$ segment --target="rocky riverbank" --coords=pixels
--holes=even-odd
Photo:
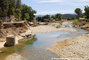
[[[69,58],[71,60],[88,60],[89,58],[89,53],[88,55],[89,51],[89,34],[85,34],[85,35],[80,36],[70,39],[69,39],[62,41],[57,42],[53,47],[47,49],[55,53],[61,57],[62,58]]]
[[[16,41],[18,42],[18,40],[23,39],[25,37],[25,35],[32,34],[33,35],[37,33],[58,32],[58,31],[69,31],[69,32],[78,32],[75,30],[74,29],[69,29],[69,28],[56,28],[56,25],[59,25],[59,23],[56,23],[55,27],[54,24],[49,24],[49,25],[40,25],[40,26],[36,26],[36,27],[27,27],[30,28],[26,30],[26,32],[22,33],[19,36],[16,36]],[[13,54],[12,55],[10,55],[10,57],[9,56],[7,57],[9,59],[12,56],[15,58],[15,56]],[[3,46],[0,46],[3,47]],[[19,60],[19,58],[18,59]],[[18,55],[17,55],[18,56]],[[9,58],[8,57],[9,57]],[[13,59],[12,60],[13,60]]]
[[[37,33],[43,33],[52,32],[65,31],[73,32],[77,32],[77,31],[73,29],[63,28],[56,28],[56,25],[60,25],[59,24],[59,23],[54,24],[54,23],[49,24],[51,25],[42,25],[34,27],[29,26],[28,28],[27,26],[27,30],[24,31],[26,32],[21,33],[17,33],[19,34],[15,35],[16,44],[18,44],[18,40],[20,40],[24,38],[25,38],[26,35],[28,35],[32,34],[33,35]],[[0,48],[5,47],[3,45],[5,42],[5,37],[4,39],[0,38],[2,41],[0,43]],[[13,29],[10,30],[12,31],[8,30],[9,31],[8,34],[10,32],[11,34],[11,31],[13,36],[15,33],[12,33],[15,32],[11,30]],[[24,29],[23,27],[22,29]],[[59,27],[60,27],[61,26],[59,26]],[[17,27],[17,29],[18,29],[18,28]],[[16,30],[16,32],[17,32],[17,31]]]
[[[16,53],[14,53],[10,55],[4,60],[27,60],[25,58],[20,55]]]
[[[84,29],[88,31],[89,31],[89,22],[85,22],[87,23],[83,25],[74,25],[75,28],[79,28]]]
[[[35,27],[30,27],[31,31],[32,34],[39,33],[43,33],[52,32],[65,31],[74,32],[78,32],[76,30],[67,28],[61,28],[59,25],[59,28],[55,28],[57,27],[52,24],[49,25],[42,25]],[[56,25],[58,25],[57,23]]]

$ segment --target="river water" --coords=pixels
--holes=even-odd
[[[21,53],[22,56],[27,60],[52,60],[52,58],[60,58],[60,57],[53,53],[47,50],[47,48],[49,48],[53,46],[57,41],[59,41],[67,39],[74,38],[75,37],[86,33],[86,31],[81,29],[73,28],[68,28],[71,29],[75,29],[78,31],[76,32],[67,32],[61,31],[57,32],[45,33],[37,33],[36,35],[37,41],[35,42],[31,45],[29,45],[24,48],[23,49]]]

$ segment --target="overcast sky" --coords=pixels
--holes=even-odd
[[[52,14],[61,13],[62,14],[71,13],[71,14],[75,12],[73,11],[77,8],[82,8],[80,9],[84,10],[84,6],[89,5],[89,0],[22,0],[22,3],[32,7],[33,9],[37,11],[37,13],[35,14],[39,15]]]

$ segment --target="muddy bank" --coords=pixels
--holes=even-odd
[[[53,47],[47,49],[57,54],[58,55],[62,58],[68,58],[72,60],[75,60],[73,59],[78,60],[88,60],[89,58],[89,53],[88,55],[89,51],[89,34],[84,34],[86,35],[79,36],[75,38],[69,39],[62,41],[57,42]]]

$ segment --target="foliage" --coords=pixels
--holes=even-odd
[[[49,19],[50,19],[50,15],[46,15],[42,18]]]
[[[0,0],[0,17],[6,17],[7,15],[9,6],[7,5],[9,5],[8,2],[10,0]]]
[[[20,9],[16,9],[15,12],[15,17],[19,19],[20,20],[22,15],[21,14],[21,10]]]
[[[30,17],[29,18],[29,13],[25,13],[24,20],[28,20]]]
[[[47,14],[47,15],[42,16],[42,17],[39,16],[38,15],[37,20],[40,21],[44,22],[46,18],[48,20],[54,19],[57,20],[61,20],[62,19],[62,15],[60,14],[56,14],[55,16],[51,16]]]
[[[32,18],[36,16],[33,15],[37,12],[30,7],[26,5],[22,5],[21,12],[22,17],[21,15],[22,20],[26,20],[30,21],[34,19]]]
[[[22,5],[21,0],[0,0],[0,18],[11,17],[12,15],[19,19],[20,21],[22,19],[32,20],[34,16],[35,13],[37,12],[34,10],[30,6],[27,6],[27,5]],[[28,15],[30,15],[28,16]],[[28,14],[27,14],[28,13]],[[24,17],[25,16],[25,17]],[[29,17],[29,18],[28,17]]]
[[[85,15],[88,20],[89,18],[89,6],[85,6],[85,10],[84,8],[85,12]]]
[[[50,18],[57,19],[55,18],[57,17],[53,16]]]
[[[62,19],[62,15],[60,14],[56,14],[56,16],[54,16],[58,19],[56,20],[61,20]]]
[[[72,24],[79,25],[79,23],[80,23],[78,19],[76,19],[72,22],[74,23]]]
[[[80,8],[76,8],[75,11],[75,12],[78,16],[77,15],[78,19],[82,14],[82,10]]]
[[[77,19],[73,21],[73,24],[76,25],[82,26],[86,24],[86,22],[84,21],[80,21]]]
[[[39,22],[43,22],[43,18],[39,16],[36,18]]]
[[[21,8],[21,0],[17,0],[16,5],[17,10],[18,9]]]
[[[86,23],[87,22],[83,21],[78,25],[82,26],[86,24]]]

